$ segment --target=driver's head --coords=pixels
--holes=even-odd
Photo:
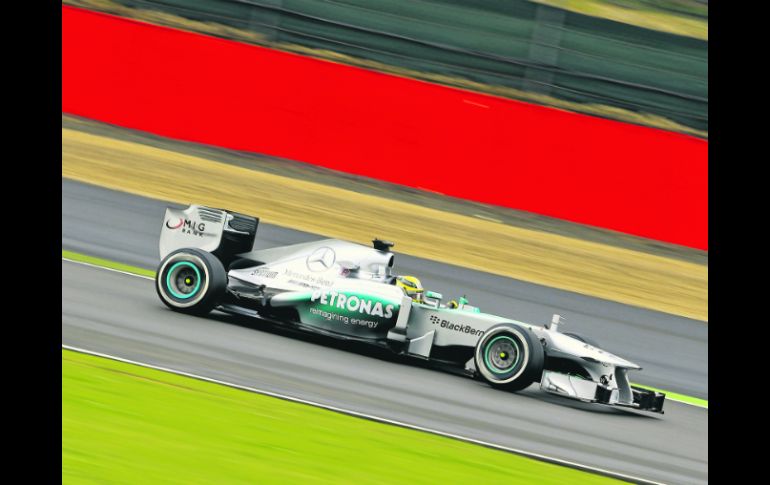
[[[414,276],[399,276],[396,280],[396,285],[402,288],[406,294],[412,298],[416,302],[423,302],[423,288],[419,279]]]

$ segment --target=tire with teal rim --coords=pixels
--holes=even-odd
[[[160,264],[156,273],[155,284],[157,292],[162,302],[172,309],[180,312],[201,315],[208,313],[216,306],[225,294],[227,279],[226,272],[221,262],[209,252],[193,248],[184,248],[175,251],[166,256]]]
[[[477,343],[474,354],[474,360],[479,376],[494,387],[512,391],[522,390],[534,382],[539,381],[543,371],[545,357],[542,345],[535,335],[528,329],[512,324],[498,324],[487,330]]]

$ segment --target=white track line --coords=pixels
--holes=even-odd
[[[115,272],[127,275],[150,280],[154,280],[153,277],[146,276],[130,272],[116,269],[108,267],[67,258],[63,256],[62,259],[64,261],[104,270]]]
[[[242,390],[328,410],[356,417],[446,437],[520,455],[539,460],[633,482],[646,484],[663,485],[662,482],[657,482],[600,468],[569,461],[545,455],[483,441],[421,426],[381,417],[287,395],[228,382],[182,371],[137,361],[73,346],[62,344],[62,348],[73,351],[161,371]]]

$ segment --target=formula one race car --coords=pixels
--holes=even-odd
[[[536,381],[547,392],[584,401],[663,413],[664,394],[631,386],[628,377],[629,370],[640,370],[640,366],[602,350],[585,337],[559,332],[559,316],[555,314],[549,325],[539,326],[481,312],[463,299],[452,305],[442,304],[442,294],[424,290],[419,296],[410,296],[392,270],[394,259],[391,243],[376,239],[371,247],[340,240],[329,239],[253,251],[259,219],[224,210],[193,205],[185,210],[167,209],[160,239],[161,262],[156,275],[156,289],[163,303],[175,311],[202,315],[214,310],[257,318],[270,323],[343,339],[373,344],[484,380],[494,387],[512,391],[522,390]]]

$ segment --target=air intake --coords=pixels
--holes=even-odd
[[[377,238],[376,238],[372,241],[374,249],[381,251],[388,252],[389,252],[392,247],[395,246],[393,242],[381,240]]]
[[[207,208],[203,207],[198,207],[198,214],[201,220],[209,222],[219,223],[222,221],[223,211],[216,209]]]

